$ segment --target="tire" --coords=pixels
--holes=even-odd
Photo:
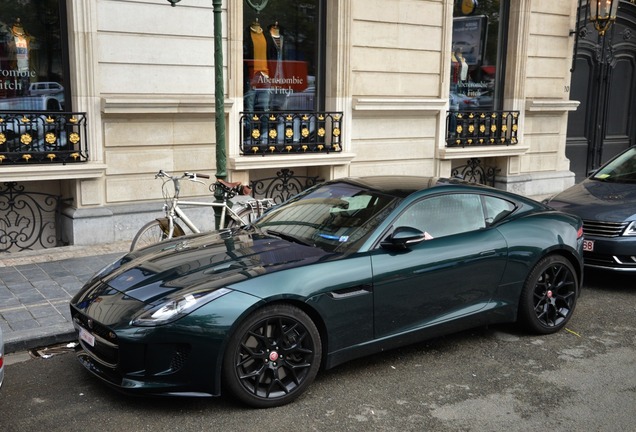
[[[308,315],[298,308],[290,305],[273,305],[264,307],[248,317],[231,336],[223,361],[223,372],[224,384],[233,396],[247,405],[258,408],[266,408],[284,405],[291,402],[303,393],[313,381],[320,367],[322,355],[321,337],[315,325]]]
[[[165,217],[161,219],[157,219],[150,222],[145,225],[137,232],[132,241],[130,249],[131,251],[155,244],[168,238],[168,221]],[[184,235],[183,229],[179,225],[175,223],[173,231],[173,237],[176,237]]]
[[[519,304],[518,321],[525,329],[538,334],[550,334],[561,330],[567,323],[573,314],[579,292],[579,283],[577,275],[571,263],[561,255],[551,255],[540,260],[529,275],[522,290]]]
[[[245,207],[236,213],[238,216],[249,224],[251,224],[256,218],[256,213],[252,211],[251,207]],[[235,228],[243,226],[234,219],[228,215],[226,215],[226,228]]]

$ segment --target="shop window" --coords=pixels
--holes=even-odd
[[[455,0],[453,15],[453,35],[452,39],[450,105],[451,111],[464,110],[481,110],[490,111],[502,109],[503,80],[503,68],[505,52],[508,9],[508,0]]]
[[[245,112],[266,111],[315,111],[321,109],[320,91],[323,75],[320,71],[323,57],[323,49],[321,25],[324,14],[324,0],[244,0],[243,13],[243,21],[245,25],[244,42],[244,67],[243,71],[244,85],[244,108]]]
[[[0,110],[19,111],[69,111],[68,71],[66,59],[66,38],[63,19],[65,15],[65,0],[42,0],[32,1],[0,0],[0,9],[2,13],[0,17]]]

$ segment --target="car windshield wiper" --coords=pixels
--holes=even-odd
[[[297,237],[278,231],[265,229],[263,230],[265,234],[270,235],[281,238],[282,239],[293,242],[303,245],[308,246],[312,246],[314,245],[310,243]]]

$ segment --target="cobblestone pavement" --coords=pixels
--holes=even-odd
[[[128,250],[130,242],[120,242],[111,244],[95,246],[73,246],[37,251],[31,251],[8,254],[0,254],[0,326],[3,332],[6,352],[15,352],[68,341],[75,339],[69,308],[69,302],[72,297],[94,273],[109,264]]]

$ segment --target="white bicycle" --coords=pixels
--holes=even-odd
[[[210,175],[186,172],[182,175],[174,176],[161,170],[154,177],[162,180],[162,193],[165,202],[163,206],[165,216],[151,221],[146,224],[137,232],[132,241],[130,251],[165,240],[185,235],[185,231],[177,221],[178,218],[193,233],[202,232],[184,212],[180,205],[219,208],[220,212],[218,229],[230,228],[247,225],[257,219],[268,209],[274,206],[274,201],[268,198],[258,199],[252,199],[239,203],[235,203],[230,200],[238,195],[249,195],[249,188],[239,182],[233,183],[218,179],[209,188],[221,201],[209,202],[183,201],[179,199],[182,178],[198,183],[205,184],[201,179],[209,179]],[[171,193],[170,183],[175,187]]]

